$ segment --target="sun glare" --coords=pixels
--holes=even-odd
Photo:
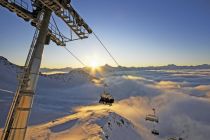
[[[98,64],[96,60],[92,60],[90,64],[90,65],[92,69],[96,69],[98,66]]]

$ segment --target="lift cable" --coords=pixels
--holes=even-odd
[[[118,67],[119,66],[121,66],[119,64],[108,49],[107,48],[101,40],[95,33],[94,31],[93,34],[100,43],[102,46],[106,51]],[[64,47],[73,57],[79,61],[82,65],[86,67],[86,65],[77,57],[68,49],[65,47]],[[61,34],[55,20],[53,16],[52,17],[53,21],[58,31],[60,36],[61,36]]]
[[[94,75],[90,73],[91,72],[87,70],[84,68],[88,68],[88,66],[83,63],[79,58],[66,47],[64,47],[68,52],[68,53],[74,57],[82,66],[83,64],[84,69],[83,67],[83,71],[90,75],[90,76],[95,77]],[[99,76],[104,77],[102,73],[101,75],[100,71],[99,74],[98,72]]]
[[[61,36],[61,32],[60,31],[54,18],[52,14],[52,18],[55,25],[58,31],[60,36]]]
[[[68,48],[64,46],[64,47],[75,59],[85,67],[87,67],[78,57],[71,52]]]
[[[16,93],[13,91],[8,90],[4,89],[1,89],[0,87],[0,91],[8,93]]]
[[[95,33],[94,31],[93,34],[100,43],[102,46],[106,51],[115,63],[117,66],[121,66],[119,64],[110,52],[104,44],[100,39]]]
[[[58,31],[59,35],[62,39],[63,43],[64,42],[64,38],[63,38],[61,33],[54,18],[52,14],[52,18],[56,28]],[[65,38],[66,38],[66,37],[65,36]],[[67,37],[67,39],[68,39],[68,38]]]
[[[52,15],[52,19],[56,29],[57,29],[59,37],[62,39],[62,42],[67,42],[77,40],[79,39],[73,39],[71,38],[73,37],[69,38],[63,35],[59,29],[54,17]],[[65,40],[64,41],[64,39],[65,39]]]

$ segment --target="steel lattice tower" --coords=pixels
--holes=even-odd
[[[25,137],[28,122],[32,106],[37,84],[42,57],[43,52],[45,44],[49,44],[50,39],[51,40],[60,46],[65,46],[65,43],[73,40],[66,37],[60,33],[56,27],[51,25],[50,21],[52,13],[53,12],[64,21],[73,32],[77,35],[79,39],[83,39],[88,37],[88,34],[92,33],[92,31],[89,27],[74,9],[71,5],[69,0],[31,0],[32,6],[33,8],[31,12],[28,8],[28,4],[21,0],[0,0],[0,5],[6,8],[15,13],[20,17],[27,21],[31,22],[31,25],[35,26],[36,30],[28,55],[24,68],[23,72],[19,78],[19,84],[16,91],[10,110],[8,114],[5,126],[4,131],[1,138],[3,140],[12,140],[16,139],[19,140],[23,140]]]

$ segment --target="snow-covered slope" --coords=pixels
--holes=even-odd
[[[30,125],[27,134],[27,139],[42,139],[46,138],[55,139],[71,139],[75,140],[86,139],[109,139],[114,140],[123,139],[128,140],[132,139],[155,140],[167,140],[171,137],[182,137],[186,140],[207,140],[210,136],[210,115],[209,111],[210,105],[210,69],[180,69],[176,70],[168,69],[152,70],[128,69],[121,66],[119,70],[106,65],[108,73],[103,78],[109,86],[108,90],[115,99],[115,103],[111,106],[98,104],[100,94],[103,90],[103,86],[91,82],[93,77],[79,69],[73,69],[70,73],[47,75],[40,76],[30,119]],[[3,127],[12,98],[14,94],[5,90],[11,91],[15,91],[17,83],[16,77],[21,68],[9,62],[1,56],[0,63],[0,127]],[[160,132],[160,136],[155,136],[150,133],[153,128],[153,124],[145,120],[145,116],[152,113],[152,108],[156,108],[156,113],[159,118],[159,123],[155,126]]]
[[[90,101],[92,97],[90,96],[83,101],[78,101],[78,98],[81,97],[85,90],[87,92],[89,91],[85,88],[93,86],[91,82],[94,78],[81,70],[77,69],[68,73],[58,74],[47,75],[41,74],[39,78],[38,85],[37,93],[35,99],[35,105],[33,109],[32,114],[31,124],[34,124],[50,120],[57,116],[62,116],[68,113],[71,108],[77,105],[82,105]],[[8,110],[12,100],[14,93],[4,92],[7,90],[15,92],[18,81],[17,78],[21,71],[21,67],[11,63],[5,57],[0,57],[0,90],[1,96],[0,101],[1,113],[0,126],[1,128],[4,124]],[[45,118],[42,119],[36,118],[41,114],[45,115]],[[56,102],[56,104],[53,103]]]
[[[92,76],[86,72],[81,69],[74,69],[69,72],[67,73],[54,74],[48,75],[43,74],[41,75],[47,78],[58,80],[59,82],[68,83],[70,84],[70,82],[72,86],[75,85],[79,85],[89,82],[91,82],[95,77]]]
[[[0,82],[1,86],[7,88],[5,89],[10,89],[14,90],[15,86],[13,86],[17,84],[17,83],[15,79],[17,78],[17,72],[18,74],[21,70],[21,67],[17,66],[18,65],[13,64],[10,62],[5,58],[1,56],[0,57],[0,78],[1,78]]]
[[[102,134],[103,139],[115,140],[119,139],[124,140],[132,139],[133,140],[138,140],[142,139],[141,137],[136,130],[134,125],[129,121],[123,117],[118,115],[119,114],[114,113],[110,113],[109,115],[106,119],[105,123],[102,128],[103,130],[103,136]]]
[[[71,140],[84,139],[96,140],[100,139],[111,140],[119,140],[117,139],[126,140],[130,139],[135,140],[141,140],[141,137],[136,130],[135,127],[130,121],[123,117],[113,112],[109,106],[95,105],[93,106],[88,106],[82,107],[75,109],[76,113],[60,118],[44,124],[33,126],[28,129],[27,139],[33,138],[34,139],[47,139],[58,140],[67,139]]]

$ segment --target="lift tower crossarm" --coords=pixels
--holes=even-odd
[[[0,0],[0,5],[6,8],[15,13],[21,18],[27,21],[31,21],[32,23],[37,24],[37,18],[34,17],[32,12],[30,11],[29,11],[27,3],[23,2],[24,1],[19,2],[15,0],[16,1],[6,0]],[[60,33],[59,32],[54,25],[50,23],[48,29],[48,35],[49,35],[51,40],[55,43],[60,46],[64,46],[66,45],[65,42],[67,42],[69,39]],[[40,28],[39,26],[41,25],[38,25],[38,28]]]
[[[55,14],[63,20],[67,25],[67,26],[71,28],[77,36],[81,39],[88,38],[88,35],[92,33],[92,30],[90,28],[72,6],[73,5],[64,6],[56,0],[39,0],[42,4],[50,9],[55,12]]]
[[[27,3],[19,3],[18,1],[4,0],[0,0],[0,5],[1,5],[6,8],[10,10],[12,12],[18,13],[17,14],[17,15],[27,21],[31,20],[33,17],[31,13],[28,9],[28,7]]]

